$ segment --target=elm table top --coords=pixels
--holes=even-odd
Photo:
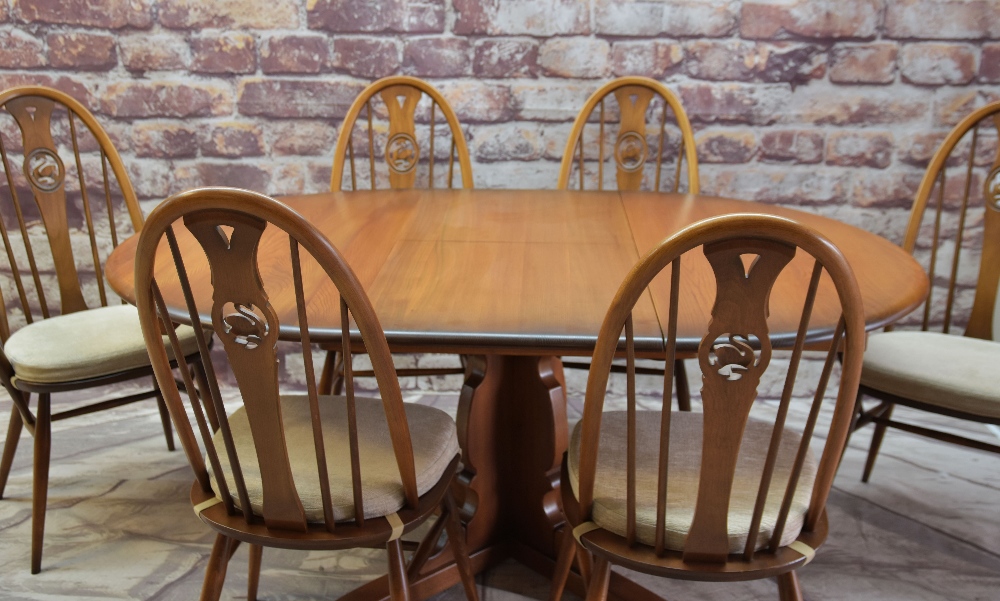
[[[912,311],[925,298],[929,284],[923,269],[908,253],[879,236],[829,218],[772,205],[705,196],[635,192],[524,191],[518,190],[392,190],[325,193],[281,198],[319,228],[343,254],[368,292],[392,349],[520,354],[590,354],[606,310],[624,277],[638,259],[668,235],[702,219],[730,213],[769,213],[792,218],[822,233],[841,249],[854,269],[862,293],[868,328],[878,328]],[[698,252],[682,266],[678,335],[680,350],[694,350],[707,325],[714,297],[714,280],[708,262]],[[260,242],[259,261],[261,274],[281,323],[282,338],[297,339],[297,316],[292,290],[287,239],[269,228]],[[771,298],[769,325],[776,348],[793,340],[813,262],[800,251],[776,282]],[[634,319],[637,351],[652,356],[663,347],[663,328],[668,302],[669,273],[660,274],[636,308]],[[339,339],[339,299],[331,282],[306,262],[303,275],[314,341]],[[133,261],[136,235],[113,251],[105,270],[114,291],[134,303]],[[829,339],[840,312],[829,280],[824,275],[811,323],[809,340]],[[207,290],[208,267],[194,239],[183,226],[175,228],[195,290]],[[159,250],[165,268],[156,278],[173,313],[181,322],[186,313],[165,245]]]

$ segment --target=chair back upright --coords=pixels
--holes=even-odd
[[[0,342],[5,342],[16,327],[55,315],[88,309],[87,299],[96,287],[97,297],[88,299],[90,304],[108,305],[109,299],[103,276],[103,262],[118,243],[142,227],[142,214],[125,168],[107,133],[84,106],[67,94],[41,86],[22,86],[0,92],[0,160],[5,175],[0,184],[0,228],[6,261],[17,295],[15,304],[22,316],[0,311]],[[90,247],[73,243],[73,239],[86,237]],[[8,308],[8,301],[0,291],[0,306]],[[20,131],[19,138],[9,132]]]
[[[219,498],[230,515],[242,515],[248,524],[263,522],[268,528],[307,531],[307,519],[292,476],[280,402],[277,344],[279,334],[300,339],[325,528],[332,532],[335,524],[309,327],[309,304],[319,278],[330,278],[339,294],[343,354],[350,358],[353,317],[356,341],[362,341],[373,364],[406,506],[415,508],[418,498],[412,446],[398,383],[382,328],[355,274],[330,242],[299,214],[278,201],[253,192],[224,188],[207,188],[178,194],[157,207],[149,216],[138,243],[135,270],[136,295],[142,329],[154,371],[200,487]],[[179,370],[189,402],[186,409],[168,359],[167,345],[177,357],[180,344],[170,324],[171,316],[158,282],[170,282],[170,288],[182,290],[185,307],[172,317],[209,327],[222,342],[224,357],[212,358],[203,329],[195,328],[200,354],[200,396],[188,370]],[[243,475],[246,458],[238,455],[218,384],[221,374],[235,377],[255,447],[263,493],[261,517],[252,510]],[[346,398],[355,525],[365,525],[358,438],[366,434],[357,429],[353,379],[348,368]],[[288,252],[281,282],[262,280],[260,264]],[[213,404],[223,445],[213,442],[214,432],[206,420],[205,402]],[[283,327],[271,299],[279,306],[295,306]],[[182,247],[202,249],[202,256],[182,256]],[[178,245],[178,237],[194,237],[198,245]],[[194,427],[199,432],[211,474],[194,435]],[[219,461],[223,453],[231,470],[231,479]],[[164,256],[156,260],[157,249],[163,245]]]
[[[330,188],[334,192],[345,188],[345,168],[349,175],[350,190],[388,188],[393,189],[455,187],[456,161],[463,188],[473,188],[471,163],[464,135],[454,111],[438,90],[423,80],[407,76],[393,76],[376,81],[362,91],[350,107],[339,132],[334,157]],[[446,169],[435,165],[443,159],[447,159]],[[364,120],[358,123],[364,110]]]
[[[812,531],[821,517],[850,424],[858,384],[865,337],[861,298],[852,271],[841,253],[826,238],[791,220],[772,216],[736,214],[702,221],[668,238],[644,257],[627,275],[610,306],[600,331],[587,384],[581,436],[578,497],[584,520],[591,520],[602,414],[612,360],[623,351],[626,357],[627,439],[626,541],[636,543],[636,392],[632,309],[659,272],[669,272],[670,303],[665,325],[666,356],[658,460],[655,551],[661,555],[665,552],[665,526],[668,498],[671,411],[670,407],[677,342],[678,302],[682,295],[682,262],[707,258],[714,274],[716,292],[710,322],[696,352],[702,374],[703,426],[700,471],[693,520],[682,548],[684,561],[726,562],[730,553],[730,499],[746,426],[762,374],[769,370],[772,353],[767,324],[769,295],[777,277],[798,252],[813,266],[797,333],[787,369],[748,530],[743,558],[750,561],[759,547],[757,536],[781,444],[789,405],[796,390],[806,390],[813,400],[789,474],[773,534],[765,549],[774,553],[779,546],[788,514],[839,350],[843,352],[843,365],[831,423],[812,490],[803,530]],[[818,381],[796,387],[797,373],[821,280],[832,280],[842,313]]]
[[[681,192],[682,167],[686,162],[687,192],[696,195],[700,191],[696,147],[690,122],[678,98],[661,83],[647,77],[622,77],[607,84],[592,94],[576,117],[562,157],[558,188],[567,189],[571,186],[602,190],[606,188],[633,192],[644,188],[659,192],[665,185],[670,192]],[[609,159],[614,162],[615,184],[607,186],[605,168]],[[596,140],[585,137],[585,125],[597,119]],[[674,168],[663,174],[664,158],[672,155],[676,156]],[[667,127],[668,117],[672,112],[674,123]],[[596,151],[584,149],[596,145]]]
[[[948,334],[953,326],[965,326],[964,334],[971,337],[1000,341],[1000,203],[1000,101],[995,101],[973,112],[956,125],[935,152],[920,183],[905,234],[903,247],[925,262],[931,283],[920,324],[922,330],[938,329]],[[979,243],[982,253],[977,266],[974,262]],[[978,226],[978,212],[982,208],[982,234]],[[944,293],[944,307],[937,299]]]

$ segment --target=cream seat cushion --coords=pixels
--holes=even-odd
[[[129,305],[115,305],[50,317],[27,325],[10,336],[3,349],[18,379],[39,383],[58,383],[104,376],[150,365],[136,307]],[[180,325],[176,331],[185,355],[196,352],[197,344],[193,328]],[[163,337],[169,354],[170,347],[168,339]]]
[[[671,417],[665,544],[666,549],[681,551],[692,521],[696,504],[702,453],[702,413],[674,412]],[[594,494],[593,520],[598,526],[622,536],[626,536],[627,430],[626,411],[612,411],[603,413]],[[730,553],[741,553],[745,546],[773,424],[751,419],[747,425],[737,465],[728,517]],[[660,412],[639,411],[637,416],[636,473],[636,533],[638,541],[648,545],[655,545]],[[761,523],[756,548],[761,549],[769,543],[788,481],[791,467],[801,439],[797,433],[785,429],[782,440]],[[806,457],[781,540],[782,547],[795,541],[802,528],[816,474],[816,464],[811,452]],[[581,422],[576,427],[571,438],[568,468],[574,493],[578,498]]]
[[[931,405],[987,417],[1000,418],[1000,386],[997,379],[1000,367],[1000,343],[961,336],[932,332],[910,331],[895,331],[872,334],[869,338],[863,365],[861,384],[870,388]]]
[[[366,519],[385,516],[402,509],[405,500],[387,423],[381,400],[356,397],[356,407],[364,512]],[[449,415],[436,408],[408,403],[404,405],[412,442],[418,492],[421,496],[439,482],[452,460],[460,453],[455,424]],[[323,522],[323,509],[308,399],[307,395],[282,395],[281,400],[282,419],[294,482],[308,521]],[[319,402],[334,518],[338,521],[353,519],[354,510],[345,397],[322,396]],[[253,512],[262,516],[263,491],[256,450],[244,406],[228,417]],[[234,502],[240,506],[221,432],[217,432],[213,439]],[[213,474],[213,487],[218,490]]]

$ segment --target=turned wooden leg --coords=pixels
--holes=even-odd
[[[465,540],[465,532],[462,527],[457,509],[450,487],[445,497],[445,509],[448,513],[446,525],[448,537],[468,601],[478,601],[478,595],[474,575],[471,568]]]
[[[803,601],[803,598],[796,571],[791,571],[786,573],[782,574],[777,577],[780,601]]]
[[[331,394],[336,368],[339,362],[338,357],[339,353],[329,349],[326,354],[321,372],[318,388],[318,394],[323,395]]]
[[[225,578],[229,560],[239,542],[217,533],[207,565],[200,597],[200,601],[219,601]]]
[[[594,569],[587,594],[586,601],[607,601],[610,581],[611,567],[609,562],[602,557],[598,557]]]
[[[158,384],[154,376],[153,381],[154,389],[156,393],[156,401],[160,416],[162,426],[166,440],[168,451],[175,451],[175,444],[173,434],[171,419],[166,405]]]
[[[11,414],[2,457],[0,460],[0,498],[2,500],[9,474],[21,434],[23,423],[20,412],[16,406],[11,408]]]
[[[406,567],[400,538],[387,543],[389,566],[388,580],[390,592],[390,599],[393,601],[411,601],[410,592],[406,574]]]
[[[862,478],[862,482],[866,483],[868,482],[881,446],[887,426],[882,423],[876,422]],[[881,411],[876,419],[884,418],[885,419],[890,419],[895,404],[887,404],[885,409]]]
[[[577,545],[573,535],[571,526],[567,522],[564,532],[552,578],[549,600],[554,601],[561,599],[574,559],[577,553]]]
[[[198,390],[198,394],[205,412],[206,417],[212,429],[212,432],[217,432],[219,428],[219,422],[215,407],[212,401],[211,392],[206,374],[203,366],[200,361],[191,364],[195,380]]]
[[[51,446],[51,419],[50,394],[41,392],[38,396],[34,438],[34,462],[32,512],[32,530],[31,573],[36,574],[40,572],[44,531]]]
[[[687,375],[684,365],[684,361],[676,358],[674,368],[674,375],[676,383],[676,387],[678,402],[678,409],[681,411],[691,411],[690,390]]]
[[[250,544],[249,549],[248,587],[247,597],[248,601],[256,601],[262,560],[262,556],[263,546]]]

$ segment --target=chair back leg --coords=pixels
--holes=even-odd
[[[862,478],[862,482],[867,483],[873,470],[887,427],[887,424],[876,421],[872,438]],[[877,414],[876,419],[881,418],[890,419],[895,404],[887,403],[885,407],[881,412]]]
[[[478,595],[474,575],[471,568],[468,552],[465,541],[465,532],[461,525],[456,505],[450,487],[445,496],[445,510],[448,514],[446,526],[449,540],[466,595],[467,601],[478,601]]]

